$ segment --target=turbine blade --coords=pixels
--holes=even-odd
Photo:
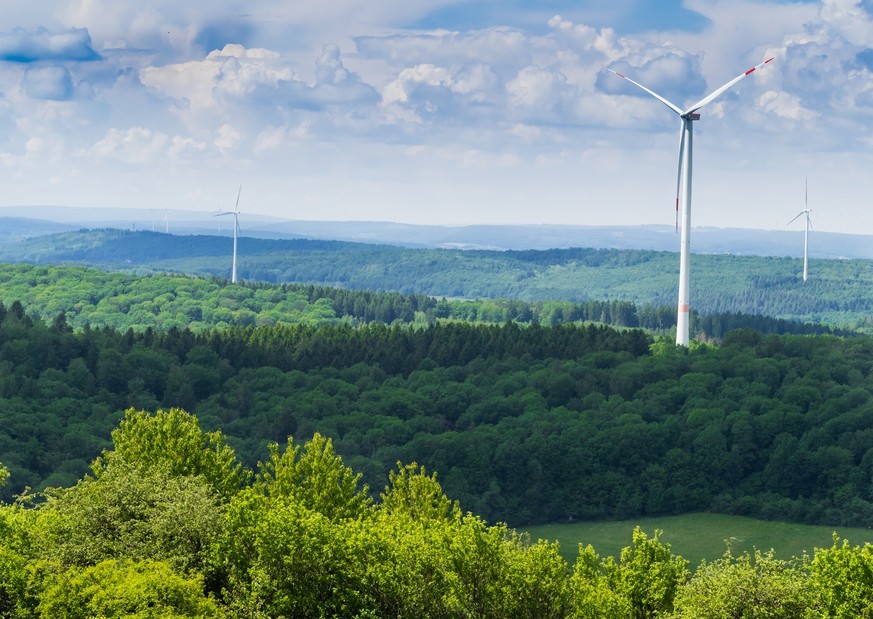
[[[807,211],[806,216],[807,214],[807,223],[811,231],[814,231],[813,228],[810,216],[809,213],[812,211]]]
[[[607,70],[640,88],[661,102],[679,115],[682,115],[682,110],[678,107],[660,95],[626,76],[611,69],[607,68]]]
[[[241,183],[238,191],[238,195],[236,200],[235,211],[237,212],[239,211],[238,207],[239,205],[239,201],[241,193]]]
[[[212,215],[215,217],[228,215],[232,215],[236,214],[232,211],[225,211],[227,212],[222,212]]]
[[[686,126],[685,122],[680,123],[679,149],[677,171],[677,181],[675,203],[675,227],[677,234],[679,230],[678,226],[679,216],[679,203],[682,174],[682,163],[684,154]]]
[[[799,213],[786,224],[786,225],[790,225],[793,221],[797,220],[801,215],[804,215],[805,211],[802,211]]]
[[[771,57],[758,65],[746,71],[728,82],[708,95],[706,97],[690,107],[682,114],[685,115],[693,113],[705,106],[742,79],[773,60],[775,58]]]

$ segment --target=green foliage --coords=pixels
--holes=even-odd
[[[661,531],[656,530],[652,538],[648,537],[638,526],[633,533],[633,544],[622,550],[619,564],[614,564],[610,557],[605,560],[606,577],[612,589],[628,602],[630,609],[630,616],[634,619],[649,619],[670,614],[676,595],[689,576],[687,561],[671,553],[670,546],[660,541]]]
[[[584,547],[580,543],[578,555],[570,582],[573,595],[574,606],[572,615],[573,619],[624,619],[630,616],[631,611],[629,601],[615,589],[608,576],[609,572],[615,571],[615,564],[604,561],[590,544]]]
[[[675,612],[672,616],[678,619],[697,619],[701,617],[716,619],[728,619],[736,617],[747,619],[794,619],[806,616],[814,607],[814,598],[807,579],[805,568],[798,560],[786,561],[774,559],[772,551],[765,553],[757,550],[751,555],[747,552],[734,557],[729,546],[724,556],[715,562],[701,564],[687,585],[679,591],[675,604]]]
[[[334,451],[332,441],[316,433],[302,450],[289,439],[285,451],[280,454],[278,444],[270,444],[270,459],[260,466],[261,474],[257,487],[272,498],[292,502],[297,502],[327,518],[332,521],[364,517],[371,501],[366,486],[359,489],[358,485],[362,475],[356,474],[342,463],[341,459]]]
[[[198,419],[177,407],[166,411],[159,409],[154,415],[145,411],[127,410],[119,428],[112,432],[114,450],[106,452],[91,465],[95,476],[99,480],[114,467],[132,467],[136,469],[161,471],[171,476],[200,476],[218,495],[228,498],[238,490],[246,479],[246,475],[233,450],[228,446],[220,432],[204,433],[200,428]]]
[[[330,447],[363,475],[357,483],[380,488],[397,460],[418,463],[440,474],[447,493],[490,522],[528,523],[669,514],[706,510],[784,520],[863,526],[873,524],[873,505],[865,489],[873,482],[873,349],[868,338],[766,336],[750,331],[734,331],[720,347],[704,343],[686,350],[670,345],[651,349],[652,339],[641,331],[570,325],[556,327],[446,323],[413,329],[375,324],[356,328],[349,325],[249,327],[197,334],[187,330],[120,332],[109,329],[73,331],[29,318],[20,303],[0,312],[0,456],[11,474],[3,493],[7,500],[27,487],[71,486],[109,443],[111,428],[124,418],[116,448],[94,463],[97,477],[115,460],[201,477],[225,501],[247,481],[234,453],[250,468],[269,455],[267,444],[318,434],[331,439]],[[141,425],[146,439],[126,442],[125,427]],[[172,410],[185,407],[198,412],[200,422]],[[164,410],[153,417],[135,410]]]
[[[208,548],[218,534],[222,511],[221,500],[203,478],[165,469],[147,468],[129,463],[116,462],[97,477],[87,477],[71,488],[48,490],[48,500],[40,508],[47,556],[65,565],[92,565],[104,560],[122,557],[137,560],[151,559],[166,562],[181,571],[210,569]]]
[[[234,614],[260,616],[524,617],[562,617],[571,602],[565,564],[556,546],[545,542],[534,545],[504,526],[490,527],[472,514],[462,518],[456,505],[453,509],[434,478],[416,466],[401,467],[383,495],[389,504],[377,507],[361,506],[372,514],[364,518],[339,519],[330,517],[331,509],[319,511],[308,506],[306,492],[293,491],[294,484],[311,485],[310,479],[279,474],[273,480],[283,491],[263,493],[257,486],[238,494],[231,502],[221,554],[230,558],[228,596]],[[306,446],[306,451],[324,452],[323,442]],[[333,486],[335,477],[321,482]]]
[[[667,616],[672,612],[675,597],[690,575],[687,561],[671,553],[669,546],[660,541],[661,531],[656,530],[651,539],[637,526],[633,533],[633,544],[622,549],[620,561],[616,562],[612,557],[601,559],[590,545],[580,549],[573,577],[573,588],[576,594],[577,606],[574,617],[583,618],[599,616],[612,617],[629,617],[633,619],[650,619]]]
[[[134,619],[181,619],[186,617],[217,618],[226,616],[215,602],[203,593],[203,580],[196,576],[183,576],[173,571],[168,565],[151,560],[127,561],[106,560],[92,566],[50,572],[43,575],[47,581],[36,610],[42,617],[64,617],[70,619],[87,619],[93,617],[124,617]]]
[[[436,478],[436,472],[428,477],[424,467],[414,464],[402,465],[398,462],[396,471],[389,472],[389,485],[381,495],[381,509],[393,516],[402,515],[423,524],[446,521],[459,521],[461,517],[460,507],[457,502],[452,502],[444,493]]]
[[[27,617],[28,601],[28,565],[35,553],[36,522],[32,510],[26,510],[20,505],[0,505],[0,617]]]
[[[842,543],[835,534],[831,548],[817,549],[810,566],[810,585],[818,603],[817,611],[814,616],[828,617],[836,619],[865,618],[873,617],[873,544],[851,547],[845,539]]]
[[[237,491],[223,498],[199,471],[167,464],[165,457],[132,458],[127,450],[157,439],[153,420],[167,414],[196,435],[193,419],[181,412],[142,417],[131,411],[115,437],[120,443],[104,456],[98,475],[83,478],[72,488],[47,490],[44,502],[0,506],[0,617],[252,617],[336,617],[578,619],[639,619],[701,617],[869,617],[873,547],[853,548],[835,538],[832,549],[818,550],[811,562],[777,561],[771,552],[735,556],[730,552],[690,574],[685,560],[673,554],[657,529],[651,539],[638,527],[618,560],[600,558],[591,546],[581,548],[571,574],[557,544],[531,540],[503,524],[492,526],[448,499],[435,477],[417,465],[398,465],[378,505],[359,497],[358,476],[334,453],[330,441],[320,436],[298,448],[291,441],[281,455],[277,445],[253,484],[247,475]],[[182,443],[188,460],[199,461],[192,452],[214,453],[214,442]]]
[[[366,558],[354,545],[356,537],[347,533],[357,528],[356,521],[333,522],[323,514],[308,508],[289,497],[266,497],[259,492],[246,490],[234,497],[229,507],[223,540],[218,550],[227,562],[228,580],[227,594],[232,612],[235,616],[271,617],[286,616],[304,617],[355,616],[370,604],[368,599],[362,592],[362,579]]]
[[[363,324],[401,324],[417,328],[447,321],[498,324],[509,322],[550,326],[582,322],[594,322],[666,333],[675,326],[676,314],[671,299],[656,297],[638,306],[641,300],[617,300],[609,286],[603,291],[579,296],[578,287],[603,274],[597,270],[580,279],[572,276],[566,283],[574,292],[561,301],[541,294],[552,294],[552,288],[532,297],[514,284],[506,288],[457,290],[430,289],[428,294],[473,297],[477,299],[447,300],[424,295],[369,291],[299,283],[265,284],[256,282],[231,285],[222,280],[155,273],[145,277],[123,272],[108,273],[78,266],[38,266],[21,264],[0,266],[0,302],[20,301],[59,331],[107,326],[123,331],[129,328],[137,332],[188,328],[197,333],[212,328],[288,325]],[[822,333],[831,331],[825,326],[795,322],[758,315],[744,315],[733,311],[694,315],[693,332],[698,337],[718,339],[734,328],[751,327],[766,333]],[[492,279],[502,277],[503,271],[498,269],[477,274]],[[380,291],[392,288],[376,280],[372,287]],[[571,270],[564,267],[553,271],[567,277]],[[444,268],[449,271],[458,267],[453,261]],[[330,285],[342,280],[326,279]],[[463,252],[463,260],[474,254]],[[672,305],[656,306],[666,301]]]

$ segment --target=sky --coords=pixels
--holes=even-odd
[[[0,43],[0,206],[57,205],[211,211],[232,209],[240,188],[241,224],[248,213],[306,220],[366,220],[426,224],[674,224],[679,119],[668,107],[606,70],[620,71],[683,108],[767,58],[775,58],[704,108],[694,130],[692,226],[786,229],[787,222],[808,204],[815,230],[873,235],[873,0],[467,0],[321,0],[214,0],[204,3],[157,0],[43,0],[39,3],[5,2]]]

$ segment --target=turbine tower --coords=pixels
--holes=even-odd
[[[239,202],[241,191],[241,184],[240,186],[234,211],[228,211],[216,214],[215,217],[230,215],[234,216],[233,243],[233,253],[232,262],[231,283],[237,283],[237,242],[239,226],[238,224],[239,206]]]
[[[682,201],[682,217],[680,259],[680,275],[678,301],[676,344],[685,347],[689,346],[689,328],[690,306],[689,292],[690,284],[690,235],[692,156],[692,123],[700,118],[699,110],[711,102],[742,79],[774,59],[770,58],[746,71],[717,89],[690,107],[684,110],[648,88],[612,69],[608,70],[638,87],[661,102],[677,114],[680,119],[679,162],[678,166],[676,208],[678,221],[680,194]]]
[[[804,209],[793,218],[785,225],[789,225],[803,215],[805,215],[804,253],[803,280],[806,283],[808,276],[808,235],[811,228],[812,227],[810,217],[811,209],[808,208],[808,184],[805,180],[805,190]]]

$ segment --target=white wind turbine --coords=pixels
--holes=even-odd
[[[746,71],[717,89],[695,104],[684,110],[648,88],[611,69],[609,71],[637,86],[661,102],[677,114],[681,119],[676,206],[678,226],[679,199],[682,195],[682,216],[679,287],[676,344],[687,347],[689,343],[689,327],[690,305],[689,292],[691,187],[692,165],[692,122],[700,119],[698,111],[745,77],[773,60],[773,57]]]
[[[785,225],[789,225],[803,215],[805,215],[804,253],[803,282],[807,281],[808,273],[808,238],[809,232],[812,227],[810,217],[811,209],[808,208],[808,184],[805,180],[805,190],[804,209],[793,218]]]
[[[231,280],[232,284],[237,282],[237,242],[239,227],[238,221],[239,209],[239,202],[241,191],[241,184],[240,186],[234,211],[228,211],[216,214],[215,217],[230,215],[234,216],[233,243],[232,274]]]

